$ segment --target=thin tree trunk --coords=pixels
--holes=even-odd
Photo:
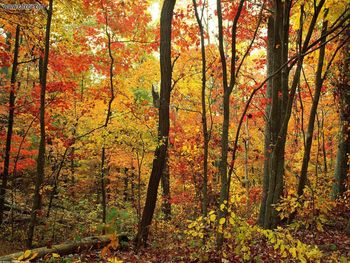
[[[163,201],[162,206],[162,210],[164,214],[164,219],[166,220],[170,220],[171,218],[171,212],[170,193],[170,178],[168,160],[168,154],[167,156],[165,166],[162,173],[161,182],[163,192],[162,193]]]
[[[236,81],[236,33],[238,21],[240,15],[243,8],[244,0],[240,1],[232,26],[231,53],[230,80],[228,80],[227,65],[225,52],[224,47],[223,27],[222,14],[222,9],[221,0],[217,0],[218,33],[219,47],[221,65],[222,69],[222,83],[224,91],[223,100],[223,119],[221,137],[221,149],[220,176],[221,180],[220,199],[220,205],[227,201],[229,196],[228,192],[229,190],[228,165],[227,166],[228,148],[229,123],[230,121],[230,96]],[[223,243],[223,234],[218,234],[216,242],[219,249]],[[218,216],[218,220],[224,217],[227,213],[227,209],[219,209]]]
[[[28,230],[27,248],[31,248],[34,234],[34,231],[37,219],[37,213],[39,209],[41,209],[42,204],[41,195],[41,187],[44,179],[45,173],[45,147],[46,143],[45,126],[45,98],[46,90],[47,74],[49,57],[50,39],[50,34],[51,24],[53,9],[53,0],[49,0],[49,7],[47,10],[47,19],[45,41],[45,47],[43,60],[40,70],[41,74],[40,79],[41,88],[40,97],[40,138],[39,151],[37,161],[37,177],[36,179],[34,196],[30,224]]]
[[[247,214],[249,214],[250,208],[250,203],[249,194],[250,190],[249,171],[249,166],[248,162],[249,158],[249,132],[248,117],[246,120],[246,137],[244,140],[245,155],[244,156],[244,168],[245,172],[244,183],[246,188],[247,198],[247,205],[246,203],[247,209],[246,208]]]
[[[14,56],[12,68],[11,79],[11,83],[9,101],[9,109],[8,122],[6,142],[4,165],[2,176],[2,182],[0,192],[0,225],[2,224],[3,220],[4,207],[5,199],[7,184],[9,177],[9,169],[10,159],[11,145],[13,129],[14,119],[15,95],[15,86],[17,70],[18,63],[19,45],[20,31],[20,27],[21,26],[17,25],[16,30],[15,44],[14,51]]]
[[[110,60],[109,71],[110,98],[108,104],[107,113],[104,125],[104,129],[107,129],[111,117],[112,111],[112,104],[115,98],[114,85],[113,81],[114,73],[113,74],[114,66],[114,58],[112,52],[111,44],[112,44],[111,34],[108,30],[108,18],[107,7],[106,9],[102,6],[105,12],[105,33],[107,37],[107,43],[108,55]],[[105,224],[106,222],[107,208],[107,204],[106,183],[107,185],[106,176],[106,164],[105,166],[106,158],[106,150],[105,146],[102,146],[101,157],[101,165],[100,176],[101,174],[100,183],[101,195],[102,217],[102,223]],[[103,234],[105,233],[105,229],[103,227]]]
[[[325,144],[325,140],[324,123],[325,118],[324,113],[324,112],[325,111],[321,110],[322,114],[321,127],[322,146],[323,160],[323,170],[325,175],[326,175],[328,171],[327,158],[327,153]]]
[[[57,193],[58,185],[59,181],[59,177],[64,163],[66,158],[69,147],[68,146],[65,150],[65,151],[60,162],[55,176],[54,177],[54,185],[50,195],[50,199],[49,201],[48,208],[47,212],[46,217],[49,218],[53,202],[54,198]]]
[[[105,175],[106,171],[105,164],[105,147],[102,147],[101,158],[101,185],[100,183],[101,191],[101,196],[102,214],[102,223],[105,224],[106,222],[106,216],[107,204],[106,195],[106,185]],[[103,228],[103,235],[105,231]]]
[[[141,222],[136,239],[137,243],[137,247],[140,247],[141,241],[145,247],[146,246],[149,232],[149,228],[151,224],[156,204],[159,184],[166,161],[169,131],[169,112],[170,98],[172,83],[172,73],[171,50],[171,27],[173,15],[173,12],[176,0],[165,0],[162,8],[160,22],[160,58],[161,80],[160,102],[158,130],[158,144],[154,156],[151,175],[149,181],[144,209],[143,210]]]
[[[203,4],[202,11],[200,16],[198,11],[197,6],[196,0],[193,0],[193,4],[195,12],[195,15],[199,29],[200,33],[201,52],[202,62],[202,82],[201,97],[202,115],[202,119],[203,141],[204,141],[203,146],[203,173],[202,196],[202,213],[205,218],[207,216],[208,202],[208,195],[207,191],[208,181],[208,155],[209,137],[206,112],[206,55],[204,39],[204,29],[202,21],[203,17],[204,7],[205,3]]]
[[[324,37],[321,42],[322,47],[321,45],[318,61],[316,76],[316,86],[309,118],[308,128],[307,130],[305,146],[301,171],[297,192],[300,197],[302,195],[307,181],[307,173],[311,150],[313,137],[315,117],[316,117],[317,109],[321,93],[322,84],[323,84],[322,72],[325,54],[325,49],[326,37]],[[327,30],[327,21],[323,21],[322,34],[323,36]]]

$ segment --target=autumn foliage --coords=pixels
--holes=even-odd
[[[45,44],[49,0],[28,1],[0,3],[0,196],[1,221],[0,256],[37,247],[49,247],[65,241],[80,241],[86,237],[109,234],[111,242],[103,247],[96,246],[69,256],[52,253],[43,259],[47,262],[238,262],[334,262],[347,262],[350,258],[350,168],[350,140],[349,5],[345,0],[296,1],[264,0],[220,1],[208,0],[176,1],[171,24],[171,74],[170,103],[164,103],[161,88],[165,73],[159,50],[161,41],[160,18],[163,4],[176,0],[153,1],[125,0],[53,0],[52,17],[49,42]],[[147,193],[154,190],[158,198],[145,247],[135,241],[142,230],[142,221]],[[166,144],[166,157],[159,188],[152,189],[149,180],[157,153]],[[44,107],[45,149],[44,180],[38,183],[38,153],[42,135],[42,107]],[[169,135],[160,138],[160,113],[166,106],[169,110]],[[45,101],[42,106],[43,62],[47,46],[49,46]],[[33,242],[28,249],[28,229],[34,216]],[[35,188],[39,186],[40,204],[37,210],[34,205]],[[29,250],[20,258],[35,260],[36,254]],[[226,119],[228,132],[226,150],[224,133]],[[303,185],[301,177],[306,162],[306,178]],[[220,47],[220,18],[222,25],[222,51]],[[273,191],[277,191],[269,204],[266,200]],[[287,131],[283,137],[283,124]]]

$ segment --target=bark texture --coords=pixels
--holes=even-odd
[[[343,59],[339,69],[340,73],[338,86],[338,90],[340,121],[340,129],[338,146],[336,159],[335,172],[334,171],[335,182],[333,188],[333,196],[334,198],[343,194],[346,190],[346,182],[349,177],[349,164],[348,159],[350,155],[350,44],[348,40],[344,47],[343,46],[342,55]],[[348,28],[343,36],[348,37],[350,33]]]
[[[47,10],[47,18],[45,39],[45,43],[44,56],[41,63],[39,63],[40,73],[40,84],[41,86],[40,93],[40,141],[37,162],[37,173],[33,203],[31,218],[28,230],[27,248],[31,248],[34,234],[34,231],[37,219],[37,212],[41,209],[42,203],[41,192],[41,188],[45,175],[45,151],[46,145],[45,122],[45,102],[46,88],[48,65],[49,58],[50,38],[50,34],[51,24],[53,9],[53,0],[49,0],[49,6]]]
[[[7,185],[9,177],[9,171],[10,157],[11,145],[13,130],[14,119],[15,97],[15,86],[17,71],[18,62],[19,46],[20,31],[20,27],[21,26],[17,25],[16,30],[15,42],[14,53],[14,58],[12,66],[10,94],[9,99],[9,110],[7,130],[6,143],[4,163],[4,166],[1,178],[2,178],[2,182],[0,190],[0,225],[2,224],[3,220],[4,208]]]
[[[136,239],[138,248],[143,242],[143,245],[147,245],[147,241],[149,232],[149,228],[151,224],[157,200],[157,194],[160,181],[166,161],[168,141],[169,129],[170,122],[169,119],[169,112],[170,98],[172,83],[172,73],[171,50],[171,27],[174,8],[176,0],[165,0],[162,8],[160,22],[160,57],[161,79],[160,104],[159,111],[158,134],[158,145],[155,152],[147,192],[145,204],[142,215],[141,223],[139,229]]]

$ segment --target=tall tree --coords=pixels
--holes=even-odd
[[[197,5],[196,0],[193,0],[193,5],[194,7],[196,20],[199,28],[200,35],[201,55],[202,64],[202,68],[201,95],[202,121],[203,143],[203,172],[202,195],[202,213],[204,217],[207,216],[208,196],[207,190],[208,184],[208,161],[209,141],[209,137],[207,120],[206,99],[206,56],[204,32],[203,20],[203,16],[205,4],[205,0],[200,14]]]
[[[321,93],[321,90],[324,79],[322,76],[322,72],[323,68],[325,54],[326,42],[327,23],[329,23],[324,19],[322,30],[322,38],[318,61],[316,76],[316,82],[315,90],[312,102],[312,105],[309,117],[309,121],[306,136],[305,146],[301,171],[297,192],[299,197],[303,194],[304,188],[307,182],[307,174],[310,157],[312,142],[314,129],[314,125],[317,112],[318,105]],[[328,11],[326,11],[324,18],[325,19]]]
[[[271,108],[271,106],[268,102],[265,109],[265,115],[268,117],[265,123],[264,138],[264,167],[263,188],[264,190],[262,194],[262,204],[266,203],[268,185],[269,183],[269,175],[270,167],[269,169],[270,159],[270,148],[271,144],[270,135],[271,134],[270,127],[270,120],[269,116]],[[274,45],[274,21],[273,16],[268,16],[267,35],[268,33],[267,40],[267,75],[270,76],[274,73],[273,67],[273,52],[272,52]],[[272,78],[270,78],[267,83],[266,96],[269,101],[272,97]],[[265,213],[265,206],[261,205],[259,215],[258,221],[259,225],[263,225]]]
[[[270,137],[265,144],[277,156],[271,155],[270,157],[267,172],[269,177],[268,182],[268,188],[273,190],[267,191],[266,200],[267,204],[265,208],[264,221],[265,219],[264,226],[268,228],[271,223],[271,204],[277,201],[282,192],[283,182],[285,136],[277,146],[281,125],[286,112],[286,108],[288,100],[288,69],[285,68],[272,78],[271,97],[271,108],[269,114],[269,124],[270,128],[268,136]],[[288,59],[289,22],[289,14],[291,6],[291,1],[287,1],[283,2],[278,0],[274,4],[274,26],[267,28],[273,30],[273,33],[269,34],[273,37],[272,55],[273,61],[268,63],[272,63],[273,71],[276,72]]]
[[[109,25],[108,20],[108,14],[107,7],[101,7],[104,9],[105,23],[105,33],[107,37],[107,44],[108,54],[110,62],[109,67],[109,77],[110,95],[105,122],[104,124],[104,128],[107,129],[111,117],[112,111],[112,104],[115,98],[114,85],[113,81],[114,73],[113,74],[114,68],[114,57],[112,53],[112,49],[111,46],[112,42],[112,38],[111,33],[108,28]],[[106,148],[103,144],[101,154],[101,179],[100,177],[101,183],[101,194],[102,216],[102,223],[106,224],[107,206],[106,183],[106,173],[107,169],[105,164],[106,156]],[[104,229],[103,232],[104,234]]]
[[[160,102],[158,121],[158,144],[155,151],[151,174],[149,180],[146,199],[139,228],[136,239],[138,248],[143,242],[143,246],[147,244],[148,235],[156,204],[159,184],[165,166],[167,153],[168,140],[170,120],[169,119],[169,114],[170,98],[172,83],[172,73],[171,50],[171,27],[175,4],[176,0],[165,0],[162,8],[160,22],[160,59],[161,79]]]
[[[48,64],[49,60],[50,37],[50,33],[52,17],[53,9],[53,0],[50,0],[48,8],[46,9],[47,17],[45,39],[44,56],[39,62],[42,60],[42,63],[39,63],[40,77],[40,87],[41,85],[40,94],[40,140],[38,156],[37,161],[37,174],[36,179],[34,196],[30,222],[28,232],[27,247],[31,249],[33,239],[35,226],[37,222],[37,213],[39,209],[41,209],[42,204],[41,195],[41,188],[45,175],[45,150],[46,146],[45,121],[45,99],[47,79]]]
[[[231,40],[231,62],[229,70],[230,74],[229,80],[228,77],[228,73],[226,57],[224,45],[224,33],[223,28],[222,7],[221,0],[217,0],[218,33],[219,47],[220,58],[222,74],[222,83],[224,92],[223,97],[223,119],[221,137],[221,157],[219,170],[220,170],[221,185],[220,194],[220,204],[221,204],[228,200],[229,191],[228,168],[227,162],[228,154],[228,137],[229,133],[230,111],[230,99],[233,88],[236,82],[236,35],[238,20],[240,16],[241,12],[243,8],[244,0],[240,0],[238,8],[234,18],[231,30],[232,37]],[[217,239],[217,243],[218,247],[221,247],[223,240],[223,235],[219,234]],[[222,218],[227,213],[219,208],[219,218]]]
[[[221,155],[220,172],[221,180],[220,203],[227,199],[228,191],[227,167],[228,147],[228,135],[229,131],[230,111],[230,96],[236,81],[235,67],[236,49],[236,31],[239,17],[243,7],[244,0],[240,1],[232,26],[231,53],[230,78],[228,80],[228,74],[226,56],[224,47],[223,28],[222,13],[221,0],[217,0],[217,5],[218,27],[219,32],[218,36],[219,40],[219,46],[220,58],[222,70],[222,81],[224,91],[223,100],[223,113],[224,117],[222,126],[221,143]]]
[[[333,186],[333,198],[342,195],[346,190],[346,182],[349,177],[350,167],[349,168],[350,145],[350,70],[350,45],[348,37],[350,33],[349,27],[344,33],[345,38],[348,40],[342,50],[342,62],[340,63],[339,70],[340,74],[338,80],[337,89],[337,93],[339,100],[339,106],[340,126],[339,139],[337,151],[335,170],[334,172],[335,182]]]
[[[2,176],[2,182],[0,192],[0,225],[2,224],[3,220],[4,207],[5,203],[5,199],[7,184],[9,177],[9,171],[10,157],[11,145],[13,130],[14,119],[15,97],[15,92],[17,69],[18,64],[19,46],[20,31],[20,27],[18,24],[16,27],[15,45],[14,48],[14,55],[12,67],[10,88],[9,105],[8,123],[7,127],[6,146],[5,151],[4,166]]]
[[[269,118],[270,123],[269,140],[264,145],[268,144],[270,155],[268,165],[265,169],[264,177],[263,201],[261,205],[259,220],[260,224],[266,228],[275,228],[278,222],[278,215],[273,206],[278,203],[282,194],[284,182],[284,162],[285,148],[287,137],[288,125],[291,115],[293,103],[299,81],[305,55],[309,48],[309,44],[319,15],[324,4],[325,0],[321,0],[318,5],[314,4],[314,11],[304,40],[299,52],[299,56],[296,62],[296,66],[291,85],[289,89],[289,75],[290,67],[286,67],[288,60],[289,19],[292,1],[287,1],[275,0],[273,5],[274,13],[274,32],[270,36],[274,35],[273,56],[267,58],[272,58],[274,72],[280,72],[279,74],[275,74],[272,80],[271,95],[272,100]]]

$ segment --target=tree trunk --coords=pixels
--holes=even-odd
[[[105,164],[105,147],[102,147],[101,160],[101,171],[100,169],[101,175],[100,181],[101,193],[101,197],[102,215],[102,223],[105,224],[106,222],[106,209],[107,211],[106,204],[107,203],[106,196],[106,185],[105,187],[106,182],[105,175],[106,171]],[[104,231],[103,229],[103,234],[105,234]]]
[[[151,224],[156,204],[159,184],[166,161],[169,130],[169,110],[172,81],[171,45],[171,27],[173,15],[173,12],[176,0],[165,0],[162,8],[160,22],[160,57],[161,79],[160,104],[159,112],[158,135],[158,144],[154,156],[151,175],[149,181],[144,209],[136,240],[137,240],[137,247],[141,246],[141,241],[146,247],[149,232],[149,228]]]
[[[306,137],[305,148],[304,152],[302,165],[298,188],[297,190],[298,196],[302,196],[307,180],[307,174],[310,157],[312,143],[314,128],[314,124],[318,106],[319,99],[321,94],[321,90],[323,82],[322,73],[323,65],[325,54],[325,49],[326,37],[324,37],[321,42],[321,46],[319,56],[317,69],[316,76],[316,82],[315,93],[314,93],[312,105],[310,113],[308,127]],[[327,21],[323,21],[322,34],[323,36],[327,30]]]
[[[2,224],[3,220],[4,207],[5,199],[7,184],[9,177],[9,169],[10,159],[11,145],[13,129],[14,118],[15,96],[15,86],[17,70],[18,62],[19,45],[20,31],[20,27],[21,26],[17,25],[16,30],[15,44],[14,51],[14,56],[12,68],[11,79],[11,83],[9,101],[9,109],[8,122],[5,153],[3,173],[2,174],[2,182],[0,192],[0,225]]]
[[[293,103],[296,91],[300,78],[304,55],[309,48],[309,43],[316,24],[317,19],[325,0],[321,0],[316,7],[308,29],[308,31],[300,51],[301,56],[298,59],[292,83],[291,88],[288,87],[288,73],[289,69],[283,69],[281,73],[276,75],[273,79],[271,113],[270,111],[271,121],[271,127],[270,127],[272,151],[270,158],[269,169],[269,176],[267,188],[263,192],[267,193],[266,202],[263,206],[265,206],[264,222],[261,222],[265,228],[275,228],[278,222],[278,212],[272,207],[278,203],[282,194],[284,181],[284,162],[285,146],[287,137],[288,125],[291,115]],[[289,17],[291,6],[291,0],[287,1],[275,0],[275,25],[274,29],[275,33],[274,44],[274,69],[276,69],[275,64],[286,65],[286,60],[288,57],[288,41]],[[283,96],[278,96],[280,91]],[[278,87],[281,86],[281,91]]]
[[[342,62],[339,69],[340,73],[338,87],[338,93],[340,108],[340,129],[339,140],[336,158],[335,173],[334,171],[335,182],[333,186],[333,192],[332,194],[334,198],[343,194],[346,190],[346,182],[349,177],[349,164],[348,159],[350,155],[350,72],[350,45],[348,40],[347,43],[343,48],[342,54],[343,58]],[[345,37],[349,36],[350,30],[348,29],[344,35]]]
[[[69,147],[67,147],[58,166],[56,174],[54,176],[54,181],[53,188],[50,194],[50,197],[46,217],[49,218],[52,206],[53,205],[53,201],[55,197],[58,193],[58,191],[59,177],[65,161]]]
[[[269,228],[273,221],[275,221],[272,215],[273,211],[271,206],[274,202],[275,194],[279,195],[282,188],[277,186],[283,185],[283,172],[279,171],[284,164],[284,158],[279,154],[273,155],[271,152],[281,153],[283,149],[283,144],[277,145],[276,144],[280,127],[284,112],[283,107],[285,95],[285,83],[284,79],[286,76],[281,72],[272,78],[271,97],[271,108],[269,114],[270,125],[269,130],[268,141],[264,143],[266,146],[269,142],[270,148],[270,157],[268,167],[265,168],[269,176],[268,183],[268,188],[263,192],[267,192],[264,215],[264,221],[263,226]],[[277,71],[286,61],[283,55],[287,52],[288,45],[285,47],[286,40],[288,40],[288,35],[283,26],[286,19],[289,21],[289,15],[284,17],[284,10],[289,7],[289,1],[282,5],[282,2],[277,0],[274,7],[275,13],[273,20],[275,24],[267,29],[274,30],[270,34],[273,38],[273,44],[271,54],[273,61],[271,61],[273,70],[273,72]],[[269,190],[274,188],[274,191]],[[280,95],[282,92],[282,98]]]
[[[208,181],[208,156],[209,136],[207,124],[206,107],[206,58],[204,38],[204,29],[202,21],[203,17],[204,5],[202,8],[201,17],[198,12],[196,0],[193,0],[193,5],[194,7],[196,20],[199,28],[200,34],[201,51],[202,63],[202,83],[201,96],[202,116],[202,120],[203,142],[204,140],[203,147],[203,172],[202,195],[202,213],[205,218],[207,216],[208,202],[208,195],[207,191]]]
[[[110,98],[108,104],[107,113],[105,121],[104,127],[106,130],[109,123],[112,113],[112,104],[115,98],[113,78],[114,76],[114,59],[111,46],[112,42],[111,35],[108,29],[108,15],[105,9],[105,33],[107,37],[107,45],[108,55],[110,60],[109,69],[109,76],[110,94]],[[102,219],[102,224],[106,224],[107,206],[107,201],[106,186],[107,182],[106,177],[106,173],[108,165],[105,164],[106,160],[106,149],[103,144],[101,154],[100,186],[101,192]],[[104,227],[102,233],[105,234],[105,230]]]
[[[230,76],[230,80],[228,80],[227,65],[224,45],[222,13],[222,9],[221,0],[217,0],[218,31],[219,49],[222,74],[222,84],[224,92],[223,97],[223,119],[221,137],[221,155],[220,166],[219,168],[221,181],[220,198],[219,206],[225,202],[228,202],[229,195],[228,164],[227,166],[228,148],[229,123],[230,121],[230,96],[236,81],[236,33],[238,21],[244,4],[244,0],[241,0],[233,21],[231,30],[232,35],[231,44],[231,55]],[[223,245],[223,234],[219,233],[216,240],[218,249]],[[218,209],[218,219],[225,217],[227,213],[227,209]]]
[[[166,220],[170,220],[171,218],[171,212],[170,193],[170,178],[168,160],[168,156],[166,159],[165,167],[164,167],[161,179],[162,191],[163,189],[162,198],[163,196],[162,210],[164,215],[164,219]]]
[[[40,99],[40,140],[38,156],[37,161],[37,173],[33,203],[30,225],[29,224],[28,232],[27,247],[31,249],[34,233],[34,231],[37,219],[37,213],[39,209],[41,209],[42,204],[41,201],[41,187],[44,179],[45,173],[45,141],[45,99],[46,89],[47,75],[49,55],[50,41],[50,34],[51,24],[53,9],[53,0],[49,0],[49,7],[47,10],[47,21],[46,25],[45,46],[44,55],[42,64],[40,68],[40,82],[41,86]]]
[[[266,118],[264,136],[264,168],[263,185],[263,189],[262,198],[259,215],[258,222],[259,225],[262,226],[264,225],[264,221],[266,206],[266,202],[269,182],[270,160],[270,156],[272,151],[271,146],[271,133],[270,126],[271,128],[270,114],[271,106],[269,102],[268,102],[266,106],[265,112]],[[272,75],[274,71],[273,64],[273,52],[272,52],[274,45],[274,20],[273,16],[268,17],[267,44],[267,74],[268,76]],[[266,97],[268,101],[272,100],[272,78],[270,78],[267,83]]]

